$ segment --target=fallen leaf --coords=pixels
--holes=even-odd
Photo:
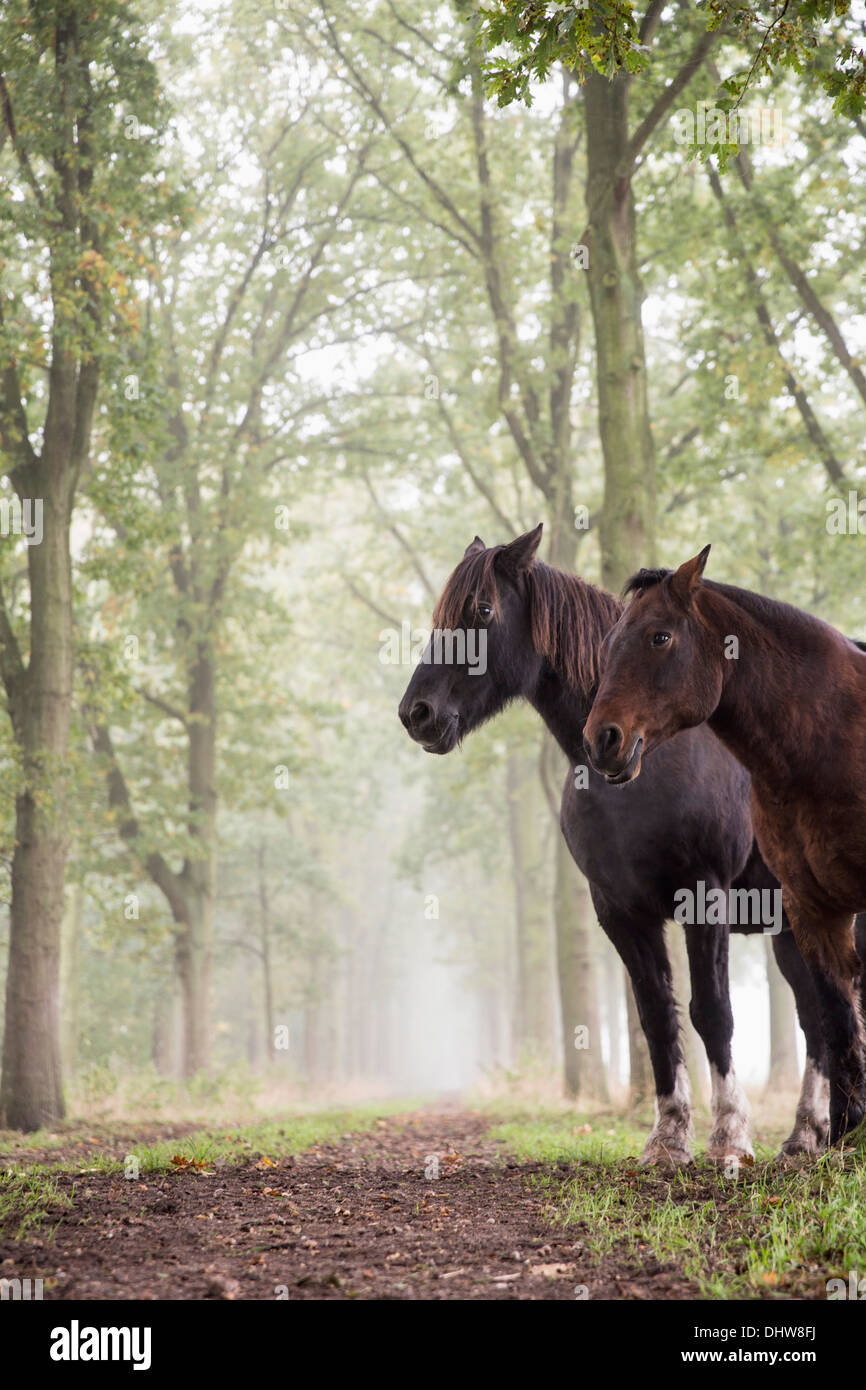
[[[531,1266],[529,1271],[531,1275],[538,1276],[550,1279],[570,1277],[573,1273],[575,1268],[574,1264],[552,1263],[546,1263],[537,1265]]]

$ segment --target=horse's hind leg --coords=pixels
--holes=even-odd
[[[737,1161],[753,1155],[749,1132],[749,1112],[747,1100],[736,1078],[732,1060],[733,1015],[730,1002],[728,964],[729,926],[704,923],[685,927],[692,993],[689,1015],[704,1044],[710,1065],[712,1084],[712,1125],[707,1147],[707,1157],[717,1162]]]
[[[835,1143],[862,1122],[866,1113],[866,1078],[862,1032],[859,1023],[853,988],[847,990],[829,974],[818,968],[813,972],[827,1044],[830,1093],[830,1144]]]
[[[772,938],[775,958],[781,973],[790,986],[794,995],[799,1022],[806,1039],[806,1062],[793,1130],[782,1145],[779,1158],[801,1154],[816,1154],[826,1147],[829,1130],[829,1086],[826,1051],[818,1000],[811,973],[800,952],[792,932],[784,930]]]
[[[860,963],[859,986],[857,991],[859,999],[861,1021],[866,1026],[866,913],[861,913],[856,916],[854,924],[854,931],[855,947]]]
[[[855,948],[852,918],[804,914],[786,893],[784,901],[799,946],[807,961],[815,987],[827,1052],[830,1093],[830,1144],[835,1143],[861,1123],[866,1115],[866,1052],[860,1012],[860,962]]]
[[[692,1113],[690,1085],[679,1041],[679,1026],[669,961],[664,938],[664,924],[659,921],[637,921],[623,916],[604,902],[599,893],[593,891],[593,898],[600,923],[622,959],[630,978],[642,1027],[647,1040],[656,1088],[656,1119],[640,1160],[642,1165],[684,1165],[693,1161],[690,1146]]]

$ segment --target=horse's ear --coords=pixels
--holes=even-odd
[[[473,540],[464,552],[464,559],[470,555],[478,553],[488,548],[480,537],[476,535]]]
[[[682,564],[674,573],[670,581],[671,593],[682,602],[689,602],[700,583],[711,547],[708,543],[698,555]]]
[[[543,523],[539,523],[536,528],[518,537],[503,548],[498,557],[498,561],[505,570],[516,576],[528,569],[533,562],[541,540],[543,528]]]

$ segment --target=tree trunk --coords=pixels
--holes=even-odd
[[[79,1007],[80,997],[79,943],[83,909],[84,891],[80,884],[74,883],[68,886],[66,893],[66,904],[61,926],[60,994],[61,1006],[61,1052],[65,1073],[70,1076],[76,1071],[78,1062]]]
[[[525,758],[513,753],[508,756],[506,768],[509,825],[511,841],[517,930],[518,1043],[535,1055],[548,1055],[551,1046],[553,1002],[550,989],[551,943],[550,936],[549,895],[542,889],[547,869],[539,837],[537,807],[539,787],[536,770]]]
[[[627,979],[626,995],[629,1053],[629,1080],[630,1102],[633,1107],[641,1105],[650,1099],[654,1094],[654,1082],[648,1048],[638,1012],[630,979]]]
[[[562,834],[557,832],[554,907],[554,920],[557,951],[557,974],[562,1024],[564,1082],[566,1094],[572,1098],[579,1094],[592,1099],[609,1101],[609,1084],[602,1057],[598,974],[595,968],[594,936],[598,929],[586,882],[571,857]],[[570,473],[564,464],[560,471],[559,497],[552,528],[551,562],[564,570],[573,570],[576,562],[577,542],[574,527],[565,523],[572,520]],[[589,1048],[585,1050],[575,1048],[575,1027],[588,1028]],[[563,436],[563,448],[567,450],[570,435]],[[561,759],[557,756],[552,759],[554,767],[560,767]],[[553,417],[558,419],[559,409],[553,409]],[[562,410],[567,413],[567,398]]]
[[[30,661],[10,702],[13,727],[22,759],[24,785],[16,798],[16,839],[11,871],[12,893],[0,1112],[0,1125],[28,1131],[55,1124],[64,1114],[61,1069],[59,989],[61,923],[64,904],[64,879],[67,850],[66,764],[71,711],[73,660],[72,580],[69,547],[70,511],[68,473],[59,459],[55,476],[43,478],[43,536],[41,544],[28,546],[30,589]],[[60,424],[46,421],[45,459],[51,458],[49,439]]]
[[[265,857],[265,846],[263,842],[258,848],[258,889],[260,913],[260,935],[265,1041],[265,1056],[268,1066],[272,1065],[275,1059],[274,1015],[270,949],[270,916]]]
[[[691,995],[691,981],[684,931],[675,923],[667,929],[666,940],[672,972],[673,991],[679,1008],[681,1028],[681,1045],[684,1059],[691,1083],[692,1094],[696,1101],[705,1105],[709,1099],[707,1065],[703,1043],[693,1026],[688,1008]]]
[[[595,337],[599,424],[604,463],[604,495],[600,526],[603,584],[616,592],[639,563],[653,564],[655,517],[655,460],[649,413],[645,351],[641,317],[642,291],[638,270],[628,120],[629,75],[621,72],[612,80],[591,71],[585,86],[585,112],[587,139],[588,282]]]
[[[209,1060],[210,956],[211,926],[210,907],[204,887],[199,883],[188,896],[187,918],[177,925],[175,941],[175,962],[180,989],[182,1009],[182,1050],[181,1071],[182,1077],[189,1078],[206,1068]]]
[[[621,1019],[625,982],[623,965],[613,946],[605,940],[603,959],[606,1013],[609,1047],[609,1081],[615,1090],[621,1086],[622,1056],[622,1042]]]
[[[558,974],[565,1059],[564,1067],[566,1092],[569,1097],[609,1101],[608,1081],[601,1046],[601,1028],[596,971],[592,951],[592,938],[588,927],[593,915],[586,883],[573,861],[563,838],[559,836],[556,850],[556,909]]]
[[[182,1074],[188,1078],[207,1068],[210,1054],[210,991],[215,881],[216,796],[215,787],[216,746],[216,709],[214,668],[207,645],[198,643],[189,676],[188,788],[191,836],[197,847],[196,855],[188,859],[183,868],[183,909],[176,940],[176,961],[183,1002],[183,1049]]]
[[[799,1085],[800,1073],[796,1041],[797,1026],[793,994],[777,967],[770,936],[763,936],[769,997],[770,1047],[770,1060],[767,1089],[775,1092],[782,1090],[796,1091]]]
[[[160,852],[151,850],[141,864],[168,901],[174,923],[174,963],[182,1017],[180,1075],[190,1077],[208,1066],[210,1047],[210,991],[215,885],[216,825],[216,707],[214,666],[206,641],[195,642],[188,669],[186,726],[188,739],[187,758],[188,830],[193,847],[179,872],[174,871]],[[120,834],[130,845],[136,846],[140,828],[106,722],[97,719],[90,727],[94,749],[107,760],[106,773],[109,807],[121,815]]]
[[[170,1077],[175,1075],[176,1065],[175,1027],[176,1007],[176,997],[170,985],[158,992],[154,1005],[151,1054],[153,1065],[161,1077]]]

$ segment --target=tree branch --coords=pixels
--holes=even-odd
[[[803,389],[798,383],[781,350],[781,346],[765,301],[759,279],[741,238],[736,217],[725,196],[719,176],[712,165],[707,165],[707,172],[712,190],[721,207],[725,223],[744,270],[747,284],[757,318],[767,344],[779,360],[786,389],[795,400],[808,436],[820,458],[831,481],[839,487],[848,487],[848,482],[844,470],[819,422]]]
[[[167,716],[179,722],[186,728],[189,726],[186,714],[163,699],[139,686],[135,686],[136,692],[149,703]]]
[[[26,150],[19,140],[11,102],[11,98],[4,75],[0,72],[0,103],[3,111],[4,123],[20,166],[28,184],[33,192],[40,207],[44,207],[45,202],[44,194],[33,169]]]
[[[187,913],[186,899],[183,889],[183,875],[173,872],[161,853],[154,851],[141,858],[138,854],[136,845],[139,835],[139,822],[133,810],[128,788],[117,758],[110,732],[106,724],[102,721],[90,725],[91,740],[95,751],[105,759],[107,765],[105,771],[109,808],[121,813],[119,833],[155,884],[165,896],[176,922],[185,922]]]
[[[705,60],[710,51],[721,35],[722,30],[704,33],[683,66],[657,99],[636,129],[630,140],[628,148],[628,162],[633,166],[648,140],[681,92],[687,87]]]
[[[415,550],[379,501],[368,474],[364,472],[362,476],[375,507],[385,524],[386,528],[394,537],[407,555],[430,598],[435,600],[437,591],[431,583]]]
[[[399,630],[401,626],[401,620],[390,614],[360,590],[350,576],[343,573],[342,577],[351,594],[392,628]]]

